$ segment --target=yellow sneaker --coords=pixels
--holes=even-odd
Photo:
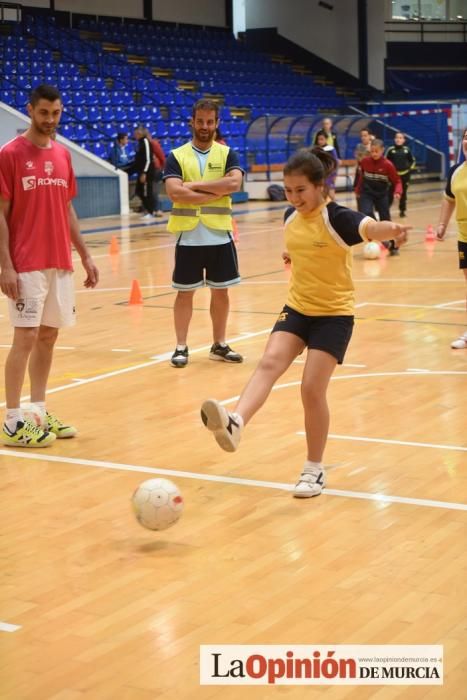
[[[11,432],[5,424],[2,431],[1,440],[5,446],[33,448],[46,447],[55,441],[56,435],[32,424],[30,421],[26,420],[24,422],[18,421],[16,427],[16,431]]]
[[[55,435],[58,439],[67,438],[71,438],[76,436],[78,431],[75,427],[70,425],[66,425],[53,414],[47,412],[45,418],[45,426],[46,430]]]

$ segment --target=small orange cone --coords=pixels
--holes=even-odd
[[[143,299],[140,286],[138,280],[133,280],[130,295],[129,301],[129,305],[134,305],[143,304]]]
[[[432,225],[431,224],[427,226],[425,240],[427,241],[431,241],[435,240],[435,233]]]
[[[117,239],[115,235],[113,235],[111,239],[109,251],[110,255],[119,253],[119,245]]]
[[[238,226],[236,221],[233,217],[232,219],[232,223],[233,237],[234,242],[237,243],[239,239],[238,230]]]

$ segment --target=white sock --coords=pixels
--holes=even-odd
[[[187,347],[187,345],[185,344],[177,344],[176,349],[178,351],[184,351]]]
[[[313,470],[318,469],[322,471],[323,471],[323,466],[322,462],[314,462],[306,459],[303,469],[302,473],[312,473]]]
[[[240,414],[233,412],[232,414],[238,422],[239,424],[240,430],[243,430],[244,426],[244,422],[242,417]]]
[[[5,424],[10,432],[15,432],[16,430],[17,423],[23,421],[23,416],[21,408],[7,408],[5,418]]]

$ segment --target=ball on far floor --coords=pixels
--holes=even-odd
[[[364,258],[371,260],[380,258],[381,251],[379,243],[375,241],[370,241],[365,244],[363,250],[363,254]]]
[[[137,520],[144,527],[151,530],[164,530],[176,523],[179,519],[183,511],[184,503],[180,492],[177,486],[168,479],[160,478],[153,478],[145,481],[138,486],[132,497],[132,505]]]
[[[37,427],[42,427],[44,419],[43,413],[38,406],[32,403],[28,404],[21,405],[21,409],[23,416],[24,420],[28,421]]]

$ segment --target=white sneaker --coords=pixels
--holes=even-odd
[[[466,349],[467,347],[467,330],[461,337],[451,343],[451,348],[456,349]]]
[[[147,213],[145,214],[144,214],[140,217],[142,221],[143,220],[153,220],[154,218],[152,214],[151,213]]]
[[[234,452],[237,448],[239,444],[243,427],[243,420],[238,414],[229,412],[217,401],[213,399],[208,399],[202,404],[201,411],[201,417],[204,424],[210,431],[214,433],[214,437],[221,448],[228,452]]]
[[[318,468],[314,468],[309,471],[302,473],[294,487],[293,492],[293,496],[297,498],[306,498],[316,496],[320,494],[325,486],[325,475],[324,471]]]

